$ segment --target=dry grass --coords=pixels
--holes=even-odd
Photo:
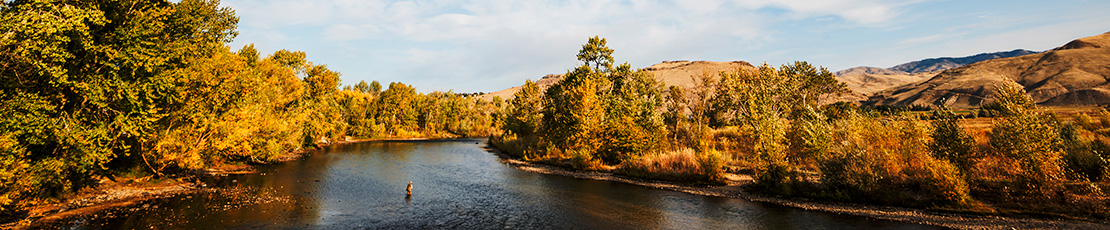
[[[649,154],[627,160],[619,166],[617,172],[621,174],[639,177],[677,181],[718,184],[724,182],[724,168],[727,159],[716,151],[710,151],[697,153],[692,149],[687,148],[661,153]]]

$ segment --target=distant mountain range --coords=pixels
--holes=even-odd
[[[967,108],[976,107],[994,101],[993,89],[997,84],[1016,83],[1022,85],[1036,103],[1049,106],[1065,106],[1104,105],[1110,103],[1110,39],[1110,32],[1099,35],[1077,39],[1055,49],[1040,53],[1012,57],[987,60],[944,71],[924,81],[916,82],[884,90],[876,93],[866,100],[863,104],[908,105],[930,105],[943,104],[955,108]]]
[[[1041,52],[1032,51],[1021,49],[1015,49],[1015,50],[1003,52],[985,53],[970,56],[954,58],[953,57],[931,58],[902,64],[889,68],[890,70],[911,73],[920,73],[940,71],[954,68],[982,61],[994,59],[1021,56],[1031,54],[1036,54]]]
[[[942,71],[986,60],[1041,53],[1033,51],[1017,49],[1012,51],[988,53],[984,53],[965,57],[954,57],[931,58],[902,64],[889,68],[884,68],[861,66],[842,70],[835,73],[838,79],[843,82],[858,95],[855,99],[864,100],[868,96],[876,92],[903,85],[928,79]]]

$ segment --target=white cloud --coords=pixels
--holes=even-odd
[[[775,38],[776,33],[766,25],[783,19],[769,19],[763,9],[782,9],[790,20],[840,17],[851,26],[881,23],[897,15],[898,2],[865,0],[807,1],[702,0],[688,1],[604,0],[520,1],[509,0],[467,1],[301,0],[225,0],[224,4],[234,8],[241,20],[241,35],[238,42],[275,43],[258,45],[272,49],[306,47],[310,58],[325,63],[349,77],[377,77],[409,82],[422,89],[495,90],[520,83],[509,79],[537,78],[547,73],[558,73],[573,66],[575,52],[587,37],[598,35],[609,39],[619,61],[629,61],[635,66],[645,66],[665,60],[682,59],[703,59],[709,56],[733,58],[743,51],[757,48]],[[348,54],[354,50],[374,55],[392,54],[401,56],[368,58],[388,63],[374,65],[348,58],[334,60],[313,53]],[[507,79],[494,86],[477,82],[482,79]],[[310,49],[333,49],[327,52]],[[352,79],[347,82],[370,79]]]
[[[774,1],[762,0],[737,0],[736,3],[747,8],[755,9],[771,7],[789,11],[796,18],[804,18],[819,17],[827,15],[834,15],[856,23],[865,24],[881,23],[897,16],[896,7],[911,3],[913,1],[867,0],[778,0]]]
[[[381,30],[378,26],[371,24],[354,25],[348,24],[339,24],[337,25],[328,26],[325,30],[325,38],[329,41],[346,41],[370,38],[381,33]]]

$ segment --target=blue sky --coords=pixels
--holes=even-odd
[[[232,7],[240,18],[238,38],[231,44],[233,50],[251,42],[264,54],[281,49],[306,51],[309,60],[343,73],[341,84],[354,84],[360,81],[401,82],[415,86],[420,91],[490,92],[521,85],[525,79],[537,79],[546,74],[563,73],[577,65],[574,55],[587,38],[597,35],[606,38],[616,60],[640,68],[668,60],[744,61],[777,65],[797,60],[827,67],[832,71],[858,66],[890,67],[905,62],[934,57],[953,57],[1016,49],[1045,50],[1059,46],[1073,39],[1110,32],[1110,1],[1064,0],[1060,1],[854,0],[806,1],[711,0],[675,1],[602,0],[526,1],[517,0],[429,1],[338,0],[225,0],[220,4]]]

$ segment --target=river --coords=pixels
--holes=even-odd
[[[701,196],[605,181],[587,180],[522,171],[500,162],[496,156],[482,149],[486,142],[481,138],[431,141],[384,141],[332,146],[299,160],[260,167],[257,174],[235,175],[207,179],[210,187],[223,188],[147,201],[141,205],[71,220],[63,224],[78,229],[130,229],[134,228],[235,229],[249,228],[268,229],[654,229],[937,229],[935,227],[811,211],[737,199]],[[411,180],[414,188],[411,196],[406,195],[405,188]]]

